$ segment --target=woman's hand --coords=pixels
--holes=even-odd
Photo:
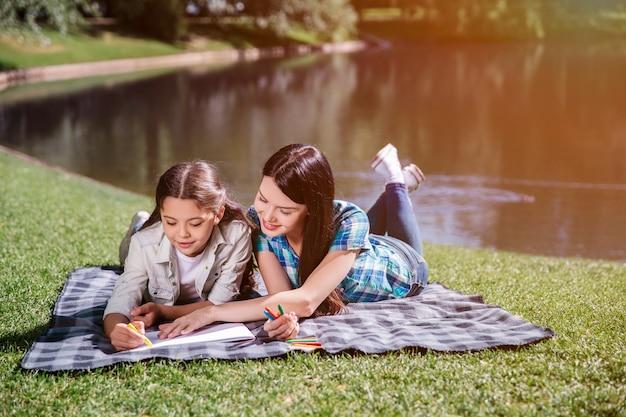
[[[215,306],[211,305],[194,311],[186,315],[180,317],[170,323],[161,324],[159,328],[161,332],[157,335],[159,339],[164,339],[173,338],[178,336],[187,334],[205,326],[215,321],[212,317],[212,313]]]
[[[131,315],[132,321],[140,321],[144,323],[146,327],[150,327],[161,321],[163,315],[161,309],[167,306],[157,304],[153,302],[150,302],[136,307],[131,310]]]
[[[132,349],[141,346],[144,342],[145,327],[142,321],[131,322],[140,333],[138,333],[128,327],[128,323],[116,323],[110,335],[111,344],[114,346],[117,351],[122,351]]]
[[[298,317],[293,311],[288,314],[282,314],[274,320],[267,320],[264,325],[264,329],[270,337],[283,340],[291,339],[297,336],[299,329]]]

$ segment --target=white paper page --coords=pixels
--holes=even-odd
[[[169,339],[160,340],[157,336],[160,331],[158,329],[146,331],[146,337],[153,343],[153,347],[164,346],[180,345],[197,342],[225,342],[250,340],[254,339],[254,335],[250,331],[243,323],[223,323],[221,324],[213,325],[196,331],[190,334]],[[135,349],[151,349],[146,344]]]

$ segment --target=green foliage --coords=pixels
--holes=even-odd
[[[257,18],[257,25],[269,28],[279,35],[284,36],[301,28],[323,39],[333,41],[346,40],[355,34],[358,16],[348,0],[273,0],[268,15]]]
[[[188,0],[187,4],[195,7],[198,16],[228,16],[237,14],[238,10],[238,3],[241,3],[241,0]],[[254,0],[256,4],[260,0]]]
[[[17,30],[23,30],[41,35],[41,24],[47,25],[59,31],[64,34],[83,25],[85,23],[83,14],[97,15],[97,11],[94,3],[88,0],[0,0],[0,26],[8,29]]]
[[[187,26],[184,11],[184,4],[179,0],[135,0],[131,1],[123,0],[112,0],[112,13],[117,19],[120,26],[134,33],[167,42],[172,43],[182,38],[187,32]]]

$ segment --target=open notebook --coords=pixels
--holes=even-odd
[[[248,328],[242,323],[223,323],[205,327],[189,334],[170,339],[161,340],[157,336],[160,330],[156,329],[148,329],[145,335],[153,344],[153,348],[168,346],[181,345],[200,342],[200,343],[213,342],[231,342],[253,340],[255,337]],[[144,345],[133,350],[150,349],[149,346]]]

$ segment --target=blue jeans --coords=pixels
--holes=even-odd
[[[391,183],[386,185],[385,190],[367,213],[370,223],[370,233],[384,237],[386,242],[395,249],[401,252],[412,266],[416,285],[420,287],[426,285],[428,278],[428,269],[423,257],[423,248],[419,225],[409,198],[406,185],[399,183]],[[412,290],[409,295],[415,295]]]

